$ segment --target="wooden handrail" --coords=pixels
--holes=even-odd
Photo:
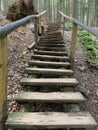
[[[76,48],[76,44],[77,34],[78,26],[79,26],[92,34],[96,36],[98,36],[98,31],[94,29],[89,26],[88,26],[85,24],[81,22],[74,18],[70,17],[66,15],[60,11],[59,12],[63,17],[63,18],[68,20],[72,22],[73,24],[72,33],[71,44],[70,55],[72,66],[74,65],[75,56]]]
[[[5,25],[1,27],[0,28],[0,38],[2,38],[6,36],[13,31],[27,22],[31,19],[33,18],[37,18],[41,16],[46,13],[46,10],[37,15],[31,15],[24,18],[11,23]]]
[[[60,11],[58,12],[65,18],[69,20],[73,23],[77,23],[76,24],[84,29],[89,32],[98,37],[98,31],[94,29],[89,26],[85,25],[87,24],[82,23],[76,19],[68,16],[63,13]]]
[[[94,29],[89,26],[88,26],[85,24],[81,22],[74,18],[70,17],[66,15],[60,11],[58,12],[65,18],[71,21],[71,22],[76,24],[89,32],[96,36],[98,36],[98,31]]]
[[[35,16],[38,17],[39,17],[45,14],[47,11],[46,10],[42,12]]]

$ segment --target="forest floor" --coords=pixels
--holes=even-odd
[[[8,99],[10,100],[8,103],[8,112],[17,111],[18,108],[16,102],[15,104],[14,98],[18,91],[22,91],[21,85],[20,84],[20,80],[22,77],[23,76],[27,76],[23,74],[24,67],[28,65],[27,64],[30,58],[30,54],[28,50],[28,46],[31,45],[34,40],[34,36],[32,32],[28,29],[24,27],[20,27],[11,33],[8,37]],[[78,80],[80,84],[79,85],[76,89],[81,92],[87,97],[87,101],[85,103],[81,104],[81,109],[87,111],[89,111],[96,121],[98,124],[98,70],[95,70],[89,67],[88,63],[86,61],[86,54],[85,49],[82,45],[78,43],[77,46],[75,62],[74,68],[75,74],[76,79]],[[69,51],[70,45],[70,41],[71,33],[70,31],[66,31],[65,34],[65,41],[67,44],[67,48]],[[98,128],[95,129],[98,130]]]

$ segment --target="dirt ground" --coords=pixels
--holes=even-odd
[[[28,46],[32,44],[34,40],[34,36],[32,32],[28,29],[22,26],[22,27],[19,28],[12,32],[8,37],[8,87],[7,85],[8,89],[8,99],[12,101],[9,101],[8,106],[8,112],[13,111],[17,111],[16,109],[18,108],[16,103],[15,104],[14,98],[18,91],[22,90],[20,83],[20,79],[22,78],[23,74],[24,67],[27,66],[28,60],[29,62],[30,57],[28,49]]]
[[[8,104],[8,112],[11,111],[17,111],[17,105],[14,100],[15,93],[16,95],[18,91],[22,90],[22,89],[19,82],[23,75],[23,73],[22,73],[24,68],[27,64],[27,63],[30,58],[30,54],[27,48],[34,40],[34,36],[30,30],[25,28],[26,27],[21,27],[11,33],[8,37],[8,86],[7,84],[8,90],[8,99],[11,100]],[[76,89],[84,94],[85,97],[86,95],[87,100],[85,103],[81,104],[81,109],[87,111],[89,111],[96,121],[98,124],[98,70],[95,70],[91,68],[89,68],[89,66],[86,61],[86,54],[85,49],[82,45],[78,43],[77,46],[75,62],[74,67],[75,74],[74,75],[76,78],[80,83],[78,87]],[[70,47],[70,41],[71,33],[69,32],[65,32],[65,40],[67,44],[67,48],[69,51]],[[98,127],[95,129],[98,130]]]

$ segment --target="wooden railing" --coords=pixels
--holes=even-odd
[[[43,11],[43,12],[37,15],[31,15],[24,18],[15,22],[10,23],[5,25],[5,26],[0,27],[0,130],[6,130],[3,128],[4,120],[6,117],[7,113],[6,109],[7,109],[6,105],[7,107],[7,35],[9,34],[16,29],[27,22],[32,19],[35,19],[35,43],[37,43],[38,39],[38,20],[39,22],[39,28],[41,28],[41,20],[40,22],[42,15],[43,15],[47,12],[45,11]]]
[[[59,12],[64,19],[64,23],[63,21],[64,25],[65,28],[65,21],[68,20],[72,22],[73,24],[72,32],[71,45],[70,55],[72,66],[74,63],[76,49],[76,44],[77,34],[78,26],[79,26],[92,34],[96,36],[98,36],[98,31],[97,31],[94,29],[82,23],[76,19],[68,16],[63,13],[60,11]],[[64,30],[63,31],[64,33]]]

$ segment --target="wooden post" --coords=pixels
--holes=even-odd
[[[42,33],[41,26],[41,15],[39,18],[39,33],[41,34]]]
[[[46,11],[45,16],[45,23],[47,23],[47,16],[48,16]]]
[[[35,47],[37,45],[38,39],[38,18],[35,18],[35,25],[34,27],[35,31],[35,35],[34,33],[35,37]]]
[[[0,39],[0,130],[5,130],[4,125],[5,120],[7,115],[7,37]]]
[[[64,38],[65,26],[65,19],[64,17],[63,28],[63,36]]]
[[[77,33],[78,25],[74,23],[73,24],[72,34],[71,45],[71,49],[70,56],[72,65],[74,65],[75,53],[76,49],[76,45]]]

